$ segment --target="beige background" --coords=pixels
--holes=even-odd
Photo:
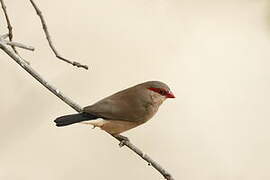
[[[84,107],[116,91],[147,80],[161,80],[169,84],[177,97],[164,103],[157,115],[147,124],[125,133],[131,140],[165,167],[179,180],[270,180],[270,130],[269,114],[270,86],[270,3],[266,0],[220,0],[216,1],[204,0],[199,1],[181,0],[131,0],[51,1],[37,1],[41,8],[48,22],[49,28],[59,52],[67,57],[75,59],[90,66],[90,71],[75,68],[56,59],[48,47],[38,19],[28,1],[6,1],[14,27],[15,40],[37,47],[35,52],[21,51],[22,55],[48,80]],[[0,180],[52,180],[127,179],[131,180],[146,179],[163,179],[159,174],[126,148],[119,149],[116,141],[102,131],[81,125],[76,125],[64,128],[56,128],[53,123],[54,117],[74,111],[42,87],[1,51],[0,58],[1,102],[0,125]],[[1,18],[1,33],[6,32],[3,16]]]

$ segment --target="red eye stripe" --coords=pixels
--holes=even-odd
[[[148,88],[149,90],[159,93],[159,94],[164,96],[168,94],[167,90],[160,88]]]

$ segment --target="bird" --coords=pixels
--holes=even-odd
[[[98,127],[112,135],[117,137],[121,139],[127,139],[126,137],[121,135],[121,133],[136,127],[146,122],[154,116],[158,110],[160,106],[166,99],[171,98],[175,98],[175,96],[170,89],[168,85],[160,81],[148,81],[129,88],[125,89],[103,99],[89,106],[84,107],[80,113],[66,115],[58,117],[54,121],[57,127],[61,127],[77,123],[88,124],[94,127]]]

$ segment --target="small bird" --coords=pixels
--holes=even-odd
[[[92,105],[84,107],[82,112],[75,114],[67,115],[56,118],[54,121],[58,127],[65,126],[76,123],[80,123],[93,125],[95,127],[99,127],[103,130],[115,136],[119,135],[123,132],[129,130],[146,122],[154,116],[158,110],[159,106],[168,98],[175,98],[169,87],[165,83],[158,81],[148,81],[129,88],[116,93],[99,101]]]

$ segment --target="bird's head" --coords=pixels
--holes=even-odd
[[[156,93],[160,96],[162,96],[167,99],[168,98],[175,98],[174,94],[172,92],[169,87],[165,83],[158,81],[149,81],[151,82],[147,82],[147,87],[148,85],[147,89],[155,93]]]
[[[148,100],[154,101],[154,103],[160,104],[165,100],[169,98],[175,98],[175,96],[170,89],[169,86],[162,82],[158,81],[149,81],[144,83],[143,83],[138,86],[141,86],[139,87],[144,89],[143,91],[147,93],[144,93],[150,95],[150,99]]]
[[[173,94],[168,85],[162,82],[158,81],[149,81],[145,83],[146,87],[148,90],[153,92],[159,95],[160,96],[162,96],[167,99],[168,98],[175,98],[174,94]]]

